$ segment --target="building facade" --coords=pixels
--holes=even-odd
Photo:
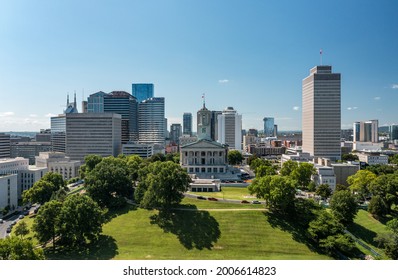
[[[10,139],[10,135],[2,133],[0,133],[0,158],[9,158],[10,156],[10,143],[11,143]]]
[[[211,139],[211,128],[212,112],[206,108],[205,103],[203,103],[203,107],[197,112],[197,135],[199,139]]]
[[[302,109],[303,151],[307,152],[316,157],[325,157],[334,160],[339,160],[341,156],[340,140],[341,136],[341,77],[340,73],[332,73],[332,66],[316,66],[310,70],[310,75],[303,80],[302,85]]]
[[[154,96],[154,86],[153,84],[139,83],[133,83],[132,86],[132,95],[136,98],[139,103],[147,99],[153,98]]]
[[[17,174],[8,174],[6,175],[0,175],[0,209],[5,209],[3,208],[9,207],[10,209],[14,209],[18,206],[17,185]]]
[[[264,136],[267,137],[274,137],[275,135],[274,118],[272,117],[265,117],[264,119],[263,117],[264,127]]]
[[[229,149],[234,149],[240,151],[242,150],[241,144],[242,134],[242,116],[236,113],[238,112],[232,108],[234,107],[227,107],[222,114],[218,116],[218,143],[229,145]]]
[[[182,129],[181,124],[172,124],[170,127],[170,141],[175,144],[179,145],[179,139],[182,135]]]
[[[137,155],[144,159],[147,158],[151,157],[154,153],[154,146],[150,144],[131,143],[127,143],[122,145],[122,154],[127,156],[132,155]]]
[[[81,162],[77,160],[72,160],[63,153],[55,152],[42,152],[36,158],[36,168],[47,168],[48,172],[53,172],[62,175],[63,179],[66,180],[77,177],[79,173],[79,167],[81,166]]]
[[[156,144],[161,146],[165,146],[165,135],[166,131],[165,122],[165,99],[162,97],[153,97],[143,101],[138,105],[139,109],[138,121],[139,133],[139,142],[149,144]]]
[[[392,125],[390,126],[389,127],[389,139],[392,143],[394,140],[398,140],[398,125]]]
[[[190,113],[184,113],[183,116],[183,134],[186,135],[192,136],[192,114]]]
[[[189,173],[187,174],[195,175],[200,178],[217,178],[221,175],[227,173],[227,156],[228,150],[226,146],[211,140],[207,139],[201,139],[196,142],[185,145],[180,148],[180,163],[181,167],[185,169]]]
[[[35,156],[38,156],[40,152],[44,152],[51,151],[52,147],[51,142],[24,142],[20,143],[12,143],[11,148],[11,156],[12,158],[21,157],[29,159],[29,164],[34,166],[35,162]]]

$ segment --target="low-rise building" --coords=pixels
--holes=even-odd
[[[17,187],[18,175],[16,174],[9,174],[5,175],[0,175],[0,209],[3,209],[7,207],[7,206],[11,209],[15,209],[18,205]]]
[[[127,156],[130,155],[137,155],[141,157],[142,158],[147,158],[151,157],[154,153],[154,145],[152,144],[138,143],[128,143],[122,145],[122,154]]]
[[[221,180],[217,179],[195,179],[190,183],[189,190],[189,191],[196,192],[216,192],[221,191]]]
[[[79,168],[82,163],[78,160],[71,160],[70,157],[65,156],[65,153],[57,152],[41,152],[36,158],[36,167],[47,167],[49,172],[53,172],[61,175],[65,181],[78,176]]]
[[[35,157],[39,155],[40,152],[47,152],[52,150],[51,142],[18,142],[16,143],[12,143],[11,146],[11,157],[14,158],[19,157],[28,158],[31,165],[35,164]]]
[[[334,173],[336,177],[336,185],[339,184],[343,185],[348,186],[347,179],[349,176],[354,175],[358,170],[359,172],[360,168],[359,162],[355,163],[334,163],[330,165],[333,167]]]
[[[315,183],[318,186],[322,184],[326,184],[334,191],[336,187],[336,177],[334,171],[332,167],[315,164],[314,166],[316,170],[317,174],[312,176],[312,179]]]
[[[377,152],[367,152],[363,151],[361,152],[356,154],[361,162],[364,162],[370,165],[374,165],[379,164],[384,165],[388,164],[388,156]]]
[[[206,139],[201,139],[196,142],[185,145],[180,148],[180,161],[181,167],[185,169],[190,174],[202,179],[205,178],[219,178],[220,175],[227,173],[228,168],[227,159],[228,149],[226,145],[221,144],[217,142]]]
[[[314,157],[309,154],[311,153],[299,152],[295,154],[286,154],[282,155],[281,160],[281,164],[282,166],[284,162],[291,160],[291,161],[302,162],[309,162],[313,161]]]

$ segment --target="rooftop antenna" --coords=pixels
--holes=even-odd
[[[76,89],[74,92],[74,108],[77,108],[76,99]]]
[[[69,105],[69,92],[67,92],[67,103],[66,107],[70,106]]]
[[[324,50],[320,49],[320,65],[322,66],[323,65],[322,62],[322,55],[323,51]]]
[[[202,96],[203,104],[203,108],[205,108],[205,93],[203,93]]]

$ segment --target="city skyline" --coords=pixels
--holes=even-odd
[[[68,92],[71,97],[76,89],[79,112],[82,99],[96,92],[126,91],[131,93],[131,83],[152,83],[156,88],[155,97],[165,97],[165,115],[170,123],[182,123],[183,112],[191,112],[196,123],[195,112],[201,108],[202,94],[206,93],[206,103],[209,110],[221,110],[231,106],[242,114],[243,129],[262,128],[264,116],[273,116],[280,130],[301,130],[301,84],[309,69],[320,64],[333,66],[334,70],[342,75],[341,99],[342,128],[351,128],[355,121],[378,118],[380,126],[398,123],[394,107],[398,100],[398,58],[395,54],[398,44],[395,32],[398,20],[394,13],[398,4],[390,1],[351,3],[344,1],[318,1],[316,6],[309,1],[292,2],[280,1],[276,3],[232,1],[206,1],[196,2],[176,1],[158,1],[105,3],[100,1],[95,6],[77,1],[58,3],[51,1],[14,1],[2,4],[0,15],[0,40],[2,47],[0,54],[0,131],[35,131],[50,127],[50,117],[62,113]],[[110,20],[108,15],[119,15]]]

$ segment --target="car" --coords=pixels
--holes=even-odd
[[[12,228],[13,227],[9,226],[6,231],[8,233],[10,233],[12,229]]]
[[[3,222],[3,219],[0,219],[0,224],[4,223]]]
[[[24,215],[18,215],[20,216],[17,218],[22,219],[24,218]]]
[[[197,196],[197,199],[204,200],[206,200],[206,198],[202,196]]]
[[[39,206],[34,209],[34,213],[37,214],[40,208],[40,206]]]
[[[218,199],[213,197],[209,197],[208,200],[211,201],[218,201]]]
[[[11,224],[11,226],[14,226],[17,222],[15,219]]]
[[[252,204],[261,204],[261,202],[256,200],[252,201]]]
[[[246,200],[242,200],[241,203],[243,204],[247,204],[250,203]]]

